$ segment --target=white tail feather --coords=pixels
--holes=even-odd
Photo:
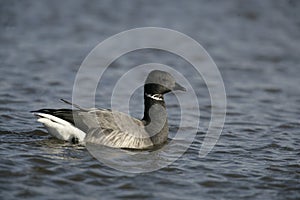
[[[72,141],[72,139],[77,138],[79,143],[83,143],[86,135],[86,133],[85,133],[70,123],[62,119],[49,114],[41,113],[36,113],[34,114],[40,118],[36,121],[43,123],[45,127],[51,135],[61,140],[70,141]]]

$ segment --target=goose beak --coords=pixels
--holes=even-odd
[[[173,89],[173,91],[177,90],[182,91],[186,91],[186,88],[185,88],[179,84],[177,83],[175,83],[175,85]]]

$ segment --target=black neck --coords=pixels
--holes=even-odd
[[[154,145],[158,145],[163,143],[167,141],[168,135],[168,128],[167,113],[164,99],[162,95],[151,94],[145,93],[144,96],[144,115],[143,120],[145,124],[145,128],[146,130],[149,134]]]
[[[144,96],[144,115],[143,119],[146,123],[150,123],[151,119],[150,120],[149,112],[151,107],[156,104],[160,105],[163,109],[160,111],[165,112],[166,112],[166,108],[163,96],[164,95],[152,94],[145,93]]]

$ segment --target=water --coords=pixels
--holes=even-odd
[[[300,199],[300,193],[300,136],[300,94],[299,90],[300,36],[300,5],[298,1],[243,1],[144,1],[17,1],[0,1],[1,42],[0,55],[1,60],[0,69],[0,152],[1,156],[0,179],[0,194],[2,199],[75,199],[222,199]],[[224,79],[228,101],[226,124],[217,144],[207,157],[199,159],[198,154],[210,117],[210,101],[205,84],[200,79],[197,86],[201,112],[200,128],[192,145],[182,157],[169,166],[154,172],[141,174],[131,174],[111,169],[91,156],[84,147],[68,144],[49,137],[41,126],[28,111],[44,107],[57,108],[66,107],[57,100],[63,98],[70,99],[75,75],[81,63],[90,50],[100,42],[110,36],[124,30],[142,26],[158,26],[178,30],[194,38],[205,47],[217,64]],[[193,73],[185,62],[174,56],[164,53],[143,51],[123,57],[114,64],[106,77],[119,77],[129,68],[119,66],[133,66],[154,59],[159,62],[166,63],[180,69],[184,66],[183,74],[188,75]],[[172,138],[178,124],[178,105],[171,94],[168,98],[171,132]],[[98,92],[97,102],[100,107],[109,107],[110,86],[115,82],[109,78],[104,81],[105,89]],[[142,105],[131,106],[133,115],[141,116]],[[132,100],[131,105],[135,105],[141,95],[136,94],[137,98]]]

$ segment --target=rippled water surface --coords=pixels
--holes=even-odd
[[[300,61],[300,3],[294,0],[284,1],[155,1],[10,1],[0,1],[0,43],[0,160],[0,199],[184,199],[300,199],[300,93],[299,89]],[[216,146],[205,158],[199,158],[198,153],[207,129],[210,117],[210,98],[203,80],[197,77],[189,64],[183,60],[166,52],[142,50],[123,56],[111,65],[97,93],[97,107],[110,107],[110,97],[113,85],[130,67],[149,62],[164,63],[177,69],[192,82],[197,94],[201,113],[200,124],[197,135],[189,149],[174,163],[157,171],[139,174],[122,172],[111,168],[95,159],[83,146],[65,143],[50,137],[29,111],[45,107],[52,108],[61,108],[67,106],[58,101],[62,98],[71,99],[73,85],[77,70],[85,57],[97,44],[113,34],[129,29],[144,26],[154,26],[170,28],[187,34],[202,44],[215,61],[223,77],[227,95],[227,111],[226,122],[221,136]],[[178,103],[172,94],[166,97],[168,106],[170,130],[170,137],[173,138],[180,120]],[[141,103],[142,91],[138,89],[130,103],[132,115],[141,117],[143,107]],[[184,127],[187,134],[191,129]],[[192,111],[189,116],[193,120]]]

